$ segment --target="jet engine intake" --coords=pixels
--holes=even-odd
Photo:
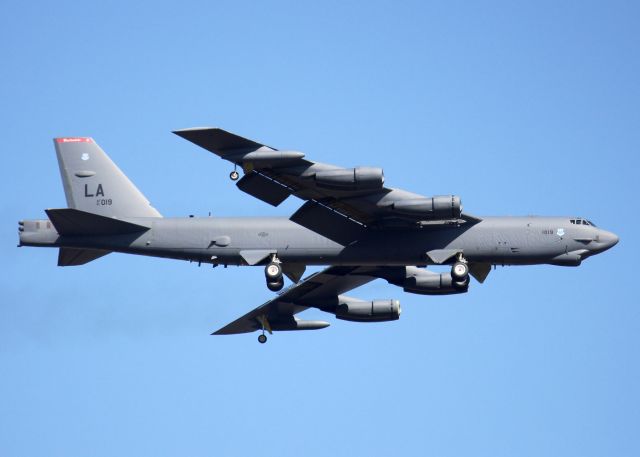
[[[349,321],[360,322],[379,322],[390,321],[399,319],[401,312],[400,302],[397,300],[376,300],[372,301],[348,300],[341,300],[335,309],[336,318]]]
[[[460,219],[462,212],[461,199],[457,196],[449,195],[447,196],[437,196],[429,198],[421,198],[400,200],[392,203],[392,209],[402,214],[421,217],[427,220],[439,220]]]
[[[384,181],[384,176],[382,168],[366,167],[358,167],[356,168],[319,171],[314,175],[317,186],[329,189],[342,190],[374,190],[382,188]]]

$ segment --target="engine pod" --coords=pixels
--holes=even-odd
[[[384,181],[384,174],[382,168],[368,167],[359,167],[355,168],[319,171],[315,174],[316,185],[323,188],[339,190],[374,190],[382,188]]]
[[[467,292],[469,284],[469,280],[458,282],[454,280],[450,272],[444,273],[436,273],[414,267],[406,267],[407,275],[402,285],[405,292],[424,295],[445,295],[462,293]]]
[[[349,321],[362,322],[381,322],[395,320],[399,319],[401,312],[400,302],[397,300],[375,300],[371,301],[341,300],[335,310],[336,318]]]
[[[411,216],[416,216],[428,220],[440,220],[457,219],[461,217],[462,209],[460,197],[453,195],[446,196],[437,196],[429,198],[404,199],[392,203],[391,207],[395,211],[399,213]]]

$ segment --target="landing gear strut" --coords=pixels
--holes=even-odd
[[[280,260],[273,254],[271,261],[266,265],[265,270],[265,275],[267,286],[270,290],[275,292],[280,290],[284,287],[283,272]]]
[[[234,165],[234,169],[230,174],[229,176],[232,181],[237,181],[239,178],[239,174],[237,171],[237,165]]]
[[[263,315],[256,318],[261,326],[262,332],[258,337],[258,341],[261,345],[262,344],[266,343],[268,337],[264,334],[266,329],[270,334],[272,331],[270,325],[266,317],[266,316]]]

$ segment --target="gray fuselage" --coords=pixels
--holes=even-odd
[[[428,253],[440,250],[453,250],[462,252],[468,261],[492,264],[515,265],[548,264],[576,266],[585,258],[608,249],[618,241],[616,235],[591,225],[576,225],[574,217],[486,217],[477,223],[466,223],[458,225],[437,224],[411,229],[368,229],[366,236],[351,245],[343,246],[284,218],[129,218],[125,220],[151,228],[145,232],[120,235],[74,236],[59,236],[48,219],[24,221],[24,230],[20,232],[20,245],[95,249],[216,264],[232,265],[265,264],[268,259],[260,256],[266,252],[275,253],[282,262],[309,265],[427,265],[436,263]],[[260,259],[252,263],[251,258]]]

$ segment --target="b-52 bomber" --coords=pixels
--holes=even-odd
[[[476,217],[462,211],[460,197],[453,195],[427,197],[385,185],[383,169],[371,167],[342,168],[309,160],[302,151],[279,150],[217,128],[191,128],[174,133],[234,164],[230,177],[239,189],[275,207],[292,195],[306,202],[288,218],[226,218],[210,217],[164,218],[90,137],[54,138],[68,209],[45,209],[48,219],[19,221],[19,246],[57,247],[59,266],[82,265],[113,252],[177,259],[217,265],[263,266],[268,289],[278,292],[283,288],[285,275],[293,284],[262,305],[213,333],[221,335],[260,331],[259,342],[266,342],[265,332],[327,328],[329,322],[299,319],[295,315],[311,307],[334,315],[339,319],[358,322],[377,322],[397,320],[402,311],[398,300],[361,300],[344,294],[379,277],[407,292],[428,295],[467,293],[471,276],[482,284],[494,265],[544,265],[577,266],[587,258],[613,247],[619,238],[581,217]],[[301,279],[308,265],[322,265],[328,268]],[[445,265],[452,267],[444,273],[428,271],[426,266]]]

